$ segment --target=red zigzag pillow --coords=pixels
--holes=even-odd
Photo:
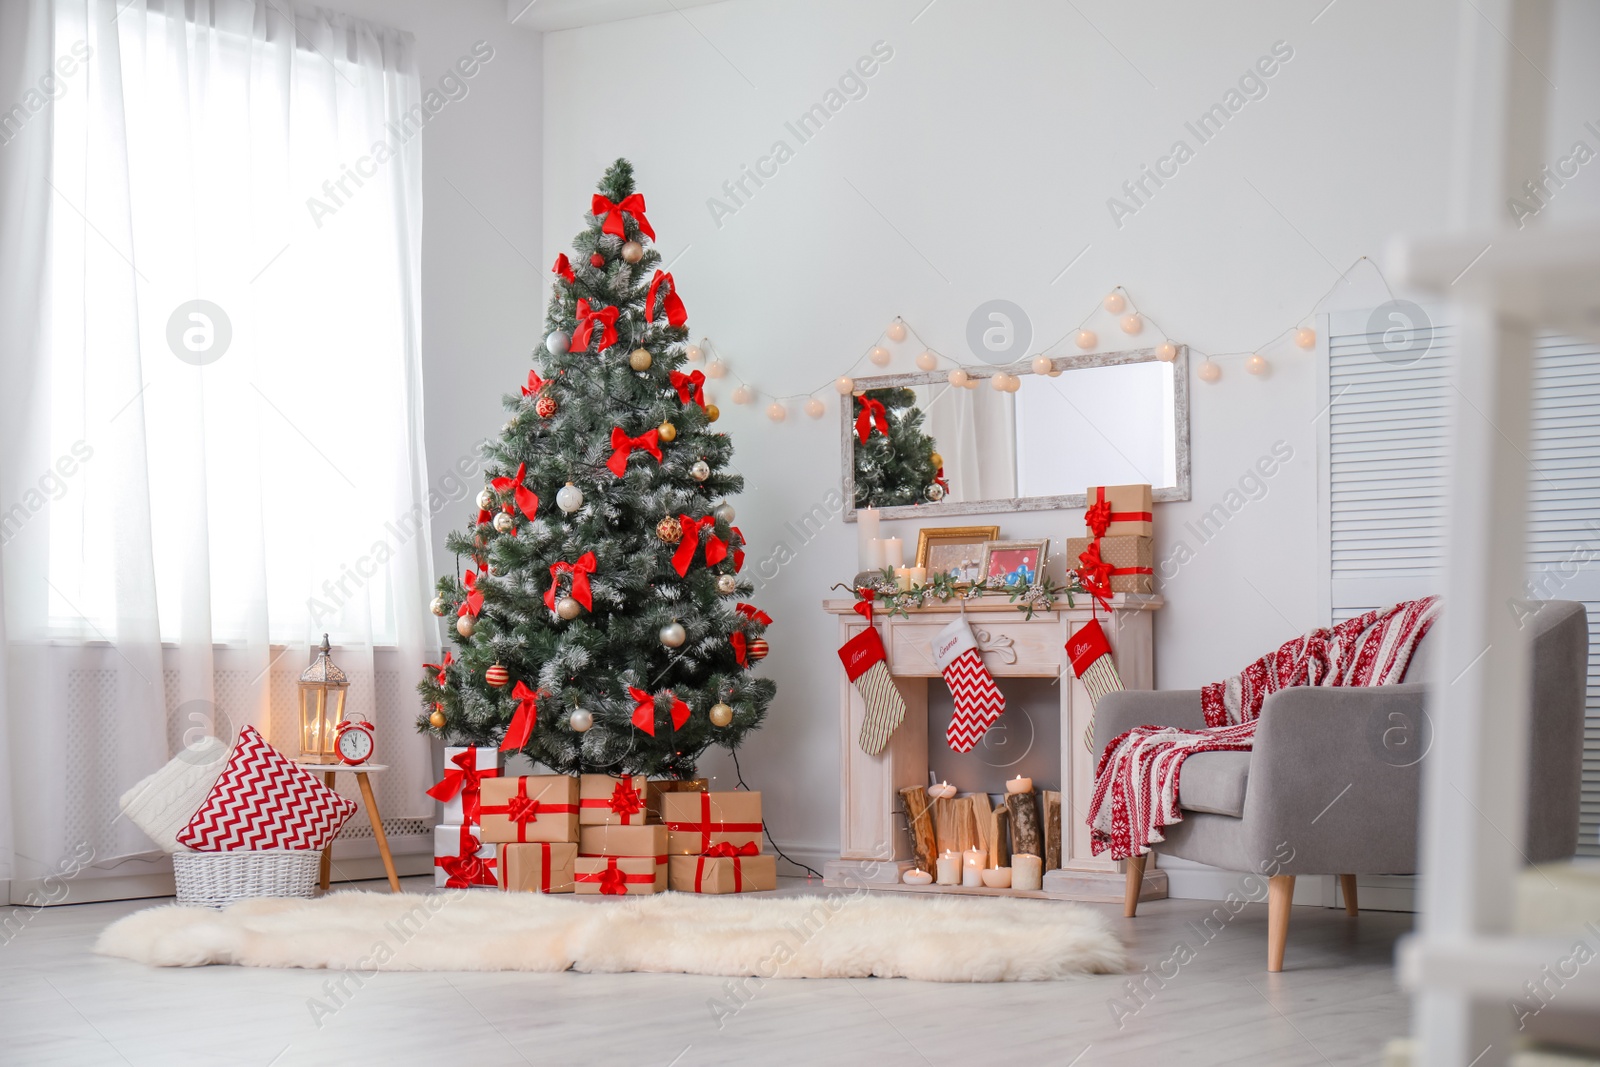
[[[177,838],[178,843],[198,851],[281,849],[321,850],[330,843],[347,820],[357,811],[357,805],[329,788],[268,744],[256,729],[246,725],[210,793]]]

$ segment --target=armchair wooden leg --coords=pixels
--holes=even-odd
[[[1148,855],[1129,858],[1127,862],[1124,909],[1124,917],[1135,917],[1142,887],[1142,879],[1146,866]]]
[[[1294,875],[1280,875],[1269,878],[1268,953],[1268,972],[1282,972],[1295,879]]]
[[[1354,917],[1359,914],[1358,895],[1356,878],[1355,874],[1341,874],[1339,878],[1347,916]]]

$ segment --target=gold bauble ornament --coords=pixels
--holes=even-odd
[[[429,722],[432,727],[436,729],[442,729],[446,724],[446,719],[443,713],[438,710],[434,710],[429,717]]]
[[[556,612],[559,618],[569,621],[577,617],[582,609],[582,605],[573,597],[567,596],[556,600]]]
[[[471,638],[475,630],[475,623],[471,615],[464,615],[459,617],[456,626],[459,635],[465,638]]]
[[[430,604],[430,611],[436,616],[442,617],[448,612],[448,606],[443,596],[440,595],[433,598]]]
[[[943,465],[942,455],[936,451],[930,454],[930,459],[933,465],[937,468],[941,468]]]
[[[733,709],[725,703],[718,703],[713,705],[709,712],[710,721],[717,727],[726,727],[731,723],[733,716]]]
[[[649,370],[653,362],[653,357],[647,349],[641,347],[631,351],[629,358],[629,364],[632,370],[642,372]]]
[[[671,421],[664,421],[658,428],[658,437],[663,442],[669,443],[675,440],[677,433],[677,428]]]
[[[704,410],[706,415],[707,421],[713,423],[717,421],[720,415],[720,409],[714,404],[707,404]]]
[[[621,250],[621,256],[628,264],[638,264],[644,255],[644,247],[638,242],[629,240],[623,244]]]
[[[656,528],[658,539],[667,544],[676,544],[681,540],[683,531],[680,521],[676,517],[668,516],[659,521]]]

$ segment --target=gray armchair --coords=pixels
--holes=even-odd
[[[1426,679],[1438,640],[1436,627],[1418,646],[1405,685],[1363,688],[1293,687],[1271,695],[1264,703],[1252,751],[1201,753],[1185,759],[1178,784],[1183,821],[1167,828],[1157,853],[1268,877],[1268,971],[1281,971],[1296,874],[1340,874],[1347,914],[1357,915],[1356,874],[1415,874],[1417,863],[1417,828],[1423,757],[1430,732],[1423,714]],[[1531,607],[1526,623],[1532,642],[1532,730],[1529,753],[1529,807],[1522,850],[1531,864],[1572,856],[1577,839],[1589,632],[1582,604],[1551,600]],[[1199,690],[1108,693],[1096,708],[1094,738],[1103,746],[1136,725],[1204,728]],[[1128,861],[1125,915],[1134,917],[1147,856]]]

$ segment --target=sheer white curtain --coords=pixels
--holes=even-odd
[[[984,379],[975,390],[934,386],[939,392],[926,408],[928,432],[933,436],[943,458],[953,501],[1009,499],[1018,495],[1016,395],[993,391]]]
[[[425,610],[431,582],[419,356],[420,125],[425,122],[409,34],[269,0],[27,0],[32,50],[8,47],[13,86],[48,85],[14,141],[0,148],[6,301],[0,417],[8,789],[10,848],[0,852],[0,876],[34,879],[86,844],[102,862],[151,848],[115,811],[119,792],[170,757],[196,729],[230,733],[249,721],[292,752],[292,683],[325,630],[353,681],[349,707],[378,724],[386,817],[426,816],[427,746],[411,727],[416,702],[400,697],[378,714],[373,650],[391,648],[412,672],[437,650],[437,625]]]

